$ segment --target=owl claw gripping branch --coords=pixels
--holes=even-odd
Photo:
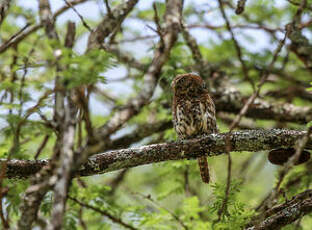
[[[204,82],[200,76],[192,73],[177,75],[172,82],[173,96],[172,110],[174,127],[179,139],[188,139],[207,134],[216,133],[217,131],[215,112],[215,105],[209,94]],[[205,156],[198,158],[198,162],[201,176],[203,182],[208,184],[210,179],[207,159]]]

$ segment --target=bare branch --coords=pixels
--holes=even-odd
[[[42,151],[46,145],[50,137],[50,135],[45,135],[45,136],[42,142],[38,148],[38,149],[34,157],[34,158],[36,161]]]
[[[1,53],[5,52],[8,48],[16,46],[16,45],[31,34],[44,26],[45,25],[41,23],[39,24],[30,26],[21,33],[16,34],[14,35],[7,41],[0,46],[0,53]],[[56,19],[56,18],[70,8],[71,7],[67,5],[57,10],[53,16],[52,17],[54,22]],[[74,1],[70,1],[71,5],[76,5],[88,1],[86,0],[72,0]]]
[[[25,193],[23,200],[23,202],[20,208],[21,214],[21,216],[18,222],[18,229],[21,230],[27,230],[32,228],[32,224],[37,218],[37,213],[39,209],[42,200],[48,190],[50,189],[51,185],[50,185],[48,180],[44,180],[46,179],[46,177],[42,177],[40,175],[36,176],[32,179],[32,185],[28,187]],[[44,168],[46,174],[52,173],[51,172],[51,166],[47,164],[41,164],[42,167],[41,167],[37,165],[32,165],[38,169],[35,173],[39,172],[40,170]],[[28,167],[27,171],[30,170]]]
[[[232,40],[234,44],[238,58],[241,64],[242,70],[245,80],[246,80],[250,83],[254,90],[255,90],[255,87],[253,82],[248,73],[248,69],[244,60],[243,59],[242,49],[241,48],[236,38],[232,29],[232,27],[228,18],[225,12],[222,0],[218,0],[221,13],[225,21],[227,30],[230,32]]]
[[[69,197],[69,199],[83,207],[87,208],[96,212],[102,215],[103,216],[108,218],[115,223],[116,223],[128,229],[134,230],[138,229],[126,223],[122,220],[119,218],[112,215],[108,212],[100,209],[96,207],[85,203],[73,197]]]
[[[66,11],[73,6],[77,5],[81,3],[87,2],[89,0],[71,0],[73,1],[68,1],[70,5],[67,5],[67,4],[60,8],[61,9],[56,10],[54,15],[53,16],[54,20],[60,15]]]
[[[212,67],[204,60],[200,51],[199,45],[197,44],[196,40],[191,34],[188,29],[187,25],[184,23],[182,23],[182,31],[183,37],[185,40],[192,53],[192,56],[195,62],[195,67],[196,69],[203,78],[209,78],[211,75],[212,71]]]
[[[0,2],[0,25],[1,25],[3,21],[10,6],[11,0],[4,0]]]
[[[58,132],[57,139],[54,146],[53,160],[51,160],[47,166],[43,168],[36,176],[32,178],[31,184],[26,191],[23,200],[20,210],[21,210],[21,216],[18,222],[18,229],[25,230],[31,229],[33,223],[37,218],[37,214],[41,201],[46,193],[53,185],[53,181],[50,180],[53,174],[54,169],[58,160],[59,160],[61,150],[65,148],[68,149],[68,145],[61,146],[63,137],[67,137],[66,133],[62,131],[67,130],[62,128],[65,113],[64,96],[64,92],[61,91],[62,87],[60,80],[59,71],[61,70],[60,66],[58,62],[56,62],[56,70],[57,74],[55,80],[55,84],[54,89],[55,93],[54,106],[54,114],[53,118],[56,123],[56,127]],[[39,0],[39,12],[40,20],[41,24],[45,27],[45,32],[47,36],[50,40],[55,40],[59,41],[58,35],[54,26],[55,21],[52,14],[49,1],[47,0]]]
[[[222,215],[226,208],[227,203],[230,189],[231,175],[231,166],[232,162],[231,158],[230,149],[231,145],[230,144],[230,134],[237,126],[240,122],[243,116],[246,114],[250,107],[258,96],[259,96],[261,88],[267,80],[269,73],[267,72],[262,75],[262,76],[259,83],[258,84],[258,89],[254,91],[254,92],[248,99],[240,111],[231,124],[229,128],[230,130],[226,139],[227,144],[226,152],[228,155],[228,168],[227,185],[225,191],[225,197],[223,201],[222,205],[218,212],[218,217],[217,221],[219,221],[220,220]],[[289,31],[287,31],[284,37],[280,42],[273,55],[272,61],[271,62],[268,67],[269,71],[270,70],[272,69],[274,65],[278,55],[282,48],[285,42],[288,32]],[[230,31],[230,25],[226,18],[226,17],[221,0],[217,0],[219,1],[220,8],[224,18],[227,22],[227,26]],[[233,36],[232,39],[234,39],[235,40]]]
[[[113,17],[112,12],[111,14],[111,9],[109,5],[108,0],[104,0],[104,1],[106,8],[108,16]]]
[[[290,156],[286,157],[287,161],[288,162],[284,163],[284,167],[279,171],[279,177],[277,182],[274,188],[265,201],[258,208],[263,210],[268,207],[271,208],[274,203],[278,197],[281,193],[281,185],[284,179],[293,166],[297,164],[300,160],[304,160],[305,156],[303,155],[309,154],[306,157],[308,157],[307,160],[308,160],[310,156],[309,153],[305,151],[303,152],[306,154],[302,155],[301,154],[305,147],[305,146],[310,138],[312,132],[312,128],[309,128],[305,135],[299,140],[296,143],[294,152]],[[276,152],[271,151],[269,157],[271,154],[271,158],[280,158],[281,153],[282,154],[287,155],[288,150],[284,153],[285,152],[275,151]]]
[[[55,29],[54,24],[55,20],[54,20],[50,6],[50,4],[48,0],[39,0],[39,14],[41,23],[45,28],[46,35],[47,35],[49,39],[58,39],[58,36]]]
[[[302,124],[305,124],[312,120],[312,108],[309,106],[296,106],[292,104],[288,103],[271,102],[258,98],[256,98],[250,106],[245,115],[246,116],[252,118],[274,120],[284,122],[294,122]],[[221,113],[221,111],[235,114],[239,113],[242,107],[246,102],[249,98],[244,96],[231,85],[227,85],[224,87],[220,87],[218,91],[213,94],[216,106],[216,110]]]
[[[83,165],[77,170],[76,175],[87,176],[109,172],[121,169],[133,167],[141,165],[171,160],[175,160],[197,158],[206,154],[208,148],[210,156],[214,156],[226,153],[226,139],[228,133],[206,135],[200,139],[194,139],[181,142],[176,142],[150,145],[134,148],[114,150],[92,156],[88,158],[88,162]],[[274,129],[270,130],[251,130],[237,131],[230,133],[230,140],[231,151],[235,152],[244,151],[251,151],[253,152],[269,150],[281,147],[285,148],[294,146],[297,140],[301,139],[306,135],[307,131],[300,131],[281,129]],[[44,166],[48,164],[49,160],[10,160],[7,164],[6,176],[9,178],[25,178],[36,173]],[[312,149],[312,142],[310,138],[305,148]]]
[[[88,31],[92,32],[92,29],[91,28],[86,22],[80,13],[74,8],[73,4],[70,4],[72,3],[66,0],[63,1],[77,14],[81,21],[84,27],[88,29]]]
[[[265,212],[266,219],[259,223],[251,227],[246,228],[246,230],[259,230],[272,229],[277,230],[297,220],[303,216],[307,214],[312,212],[312,190],[307,190],[297,195],[291,200],[284,203],[276,206],[270,209]]]
[[[290,50],[293,51],[304,64],[309,71],[312,71],[312,56],[311,54],[312,50],[312,46],[309,42],[309,40],[302,34],[301,27],[301,17],[304,10],[307,6],[307,0],[301,0],[300,4],[294,17],[294,18],[293,22],[287,25],[288,30],[290,31],[288,35],[288,37],[291,41]]]
[[[88,50],[93,49],[100,48],[105,38],[111,33],[112,33],[117,26],[120,25],[130,11],[131,11],[138,1],[139,0],[128,0],[128,1],[119,5],[111,11],[111,14],[107,14],[103,19],[102,21],[90,35],[88,41]]]
[[[294,52],[298,57],[311,72],[312,69],[312,54],[311,56],[312,50],[312,45],[310,44],[308,39],[301,33],[300,29],[295,26],[289,23],[288,27],[291,32],[290,32],[288,36],[289,38],[292,42],[290,46],[290,50]]]
[[[60,164],[55,173],[57,180],[54,187],[54,201],[52,209],[51,220],[48,229],[61,229],[63,224],[63,219],[67,197],[68,189],[71,182],[72,174],[72,168],[74,164],[74,154],[75,132],[75,128],[77,120],[77,116],[78,110],[73,100],[74,89],[68,90],[66,96],[67,102],[64,107],[65,117],[62,126],[62,142],[60,150]],[[68,22],[67,27],[67,33],[65,43],[66,48],[72,48],[74,43],[76,30],[75,29],[75,23],[71,22]]]
[[[130,100],[125,107],[115,113],[113,117],[104,125],[99,129],[100,137],[103,138],[108,136],[117,130],[126,122],[133,116],[137,114],[141,110],[143,106],[149,103],[149,100],[152,96],[157,83],[158,78],[161,72],[162,67],[169,57],[170,51],[174,44],[177,38],[177,35],[180,29],[181,12],[182,8],[181,2],[177,0],[169,0],[167,4],[166,12],[164,17],[165,21],[164,35],[163,36],[164,44],[159,43],[155,52],[154,57],[150,66],[148,67],[147,72],[144,77],[144,80],[141,92],[137,97]]]

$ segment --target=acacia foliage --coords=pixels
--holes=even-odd
[[[75,132],[72,149],[79,153],[68,172],[86,161],[87,157],[97,152],[148,144],[175,141],[176,137],[171,125],[171,99],[170,82],[176,74],[194,71],[199,73],[207,82],[213,97],[217,99],[225,95],[230,98],[228,104],[216,104],[219,132],[227,132],[237,113],[231,108],[242,108],[252,94],[261,86],[258,97],[262,102],[256,100],[250,105],[251,109],[261,104],[260,112],[244,115],[236,129],[283,128],[303,130],[309,127],[306,121],[298,120],[296,114],[308,111],[311,106],[311,71],[312,67],[311,36],[311,1],[247,1],[242,14],[235,14],[236,1],[213,1],[185,0],[182,13],[176,1],[155,1],[154,5],[145,1],[74,1],[59,6],[50,0],[53,26],[44,19],[45,13],[36,6],[28,7],[20,1],[13,1],[3,8],[1,16],[0,74],[1,132],[0,157],[6,159],[41,159],[52,158],[55,163],[51,171],[47,171],[46,182],[54,176],[61,181],[57,171],[64,160],[66,139],[72,118]],[[261,215],[277,204],[282,203],[311,187],[311,162],[291,168],[282,178],[278,168],[268,163],[265,152],[261,154],[249,153],[232,155],[230,187],[226,196],[228,157],[224,155],[208,159],[212,174],[212,184],[206,185],[201,182],[196,161],[188,160],[172,161],[123,170],[98,176],[68,179],[68,197],[64,193],[66,205],[63,221],[64,229],[231,229],[242,229],[264,219]],[[40,180],[14,180],[4,178],[5,162],[1,167],[1,223],[4,228],[17,226],[24,214],[21,209],[27,189],[31,185],[39,184]],[[32,225],[44,228],[46,224],[53,226],[57,193],[52,182],[39,201],[39,210]],[[310,212],[294,221],[284,229],[309,229],[312,223]],[[74,46],[66,45],[66,38],[70,39],[68,21],[75,19],[76,27]],[[274,120],[269,116],[262,116],[261,111],[269,114],[282,103],[287,109],[274,110]],[[90,39],[98,30],[103,40],[99,41]],[[61,108],[55,105],[57,94],[62,96]],[[269,202],[261,203],[271,191],[276,191],[273,197],[268,197]],[[93,9],[97,9],[99,15],[95,18]],[[74,115],[66,119],[63,113]],[[68,9],[63,12],[58,12],[63,7]],[[281,52],[275,52],[280,44]]]

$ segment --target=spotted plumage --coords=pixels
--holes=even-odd
[[[217,132],[215,113],[215,107],[202,78],[195,74],[191,73],[187,74],[182,74],[175,77],[172,83],[173,95],[173,100],[172,107],[174,127],[179,139],[188,139],[197,137],[205,134],[209,134]],[[206,157],[200,157],[198,160],[200,171],[203,182],[209,183],[210,178],[208,165]]]

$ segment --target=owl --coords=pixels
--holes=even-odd
[[[216,133],[217,129],[215,113],[215,106],[213,101],[209,94],[205,84],[201,77],[193,73],[177,75],[172,82],[171,86],[173,91],[173,101],[172,105],[173,121],[174,127],[179,139],[189,139],[201,136],[207,134]],[[198,163],[202,180],[205,183],[209,183],[210,179],[207,157],[203,156],[203,157],[198,158]]]

